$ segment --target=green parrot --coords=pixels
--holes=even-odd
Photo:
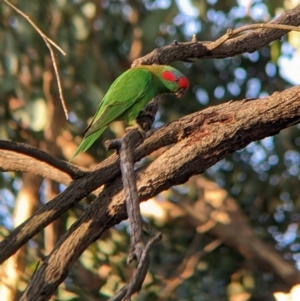
[[[175,93],[177,97],[181,97],[185,90],[189,87],[189,83],[186,77],[176,69],[170,66],[164,65],[141,65],[128,70],[119,76],[113,83],[102,100],[92,121],[83,134],[83,139],[73,156],[71,160],[81,152],[87,150],[100,136],[109,124],[118,120],[124,120],[129,122],[137,118],[140,111],[149,103],[151,99],[160,94],[167,93]]]

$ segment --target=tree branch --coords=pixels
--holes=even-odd
[[[138,264],[134,274],[128,284],[125,285],[110,301],[117,300],[123,301],[130,300],[132,295],[140,290],[146,276],[150,263],[150,259],[149,252],[152,245],[161,239],[161,234],[159,233],[154,236],[147,244],[144,243],[143,236],[143,221],[140,213],[139,200],[137,189],[134,169],[133,152],[133,143],[136,142],[132,138],[134,134],[134,130],[130,130],[120,139],[115,140],[111,143],[110,148],[116,148],[118,151],[120,159],[120,167],[121,171],[126,203],[126,211],[128,215],[128,219],[130,228],[130,251],[127,259],[127,263],[131,263],[135,259]]]
[[[142,235],[143,231],[143,226],[142,219],[140,213],[139,203],[134,170],[134,164],[132,152],[133,152],[133,139],[130,138],[134,135],[134,131],[129,131],[120,139],[113,140],[114,148],[118,150],[119,155],[120,159],[120,168],[122,176],[122,181],[126,198],[126,209],[131,232],[130,235],[130,252],[128,257],[127,262],[130,263],[134,260],[140,261],[141,256],[143,247],[144,247]]]
[[[157,233],[154,237],[151,238],[143,248],[138,265],[136,271],[130,280],[128,284],[127,284],[121,289],[117,292],[115,296],[109,299],[109,301],[125,301],[129,300],[133,293],[140,291],[141,288],[144,280],[148,271],[150,260],[149,252],[151,247],[156,243],[161,240],[161,233]]]
[[[51,296],[59,284],[65,279],[72,264],[90,244],[101,236],[103,232],[127,217],[125,206],[125,198],[120,174],[118,157],[113,155],[92,170],[86,172],[35,149],[22,145],[0,141],[0,160],[0,167],[4,170],[18,170],[35,173],[69,185],[66,190],[38,210],[33,216],[18,227],[0,243],[0,263],[6,259],[43,228],[65,212],[87,195],[104,184],[106,185],[98,196],[59,241],[33,277],[21,300],[45,300]],[[192,175],[201,173],[206,169],[229,154],[244,147],[251,142],[277,133],[281,130],[300,121],[300,87],[295,87],[266,98],[231,102],[214,107],[192,114],[158,129],[135,150],[133,156],[135,162],[159,148],[171,144],[175,144],[148,166],[138,169],[136,173],[139,201],[143,201],[172,186],[183,183]],[[247,29],[243,28],[228,32],[216,42],[199,42],[177,43],[157,49],[146,56],[133,62],[133,66],[141,64],[164,64],[178,60],[188,61],[199,58],[222,58],[246,52],[253,52],[284,35],[290,27],[276,26],[281,29],[264,29],[275,24],[300,25],[300,6],[283,13],[280,17],[264,26],[264,28],[232,38],[235,33]],[[45,41],[53,59],[51,40],[39,32]],[[136,290],[142,284],[135,280],[131,283]],[[26,20],[33,23],[26,14]],[[42,170],[37,173],[37,167]]]
[[[164,136],[175,137],[179,141],[146,167],[141,168],[136,171],[137,186],[140,201],[146,200],[171,187],[186,182],[190,176],[201,173],[214,164],[229,154],[244,147],[251,142],[277,133],[282,129],[300,122],[300,87],[293,87],[283,92],[277,93],[263,99],[258,99],[230,102],[195,113],[167,125],[158,130],[139,147],[137,151],[147,145],[154,138],[164,142]],[[105,188],[60,240],[33,277],[24,294],[29,300],[43,300],[50,297],[57,287],[66,276],[68,271],[73,263],[90,244],[101,236],[103,232],[112,226],[127,218],[124,194],[121,177],[117,177],[107,184]],[[73,190],[72,199],[79,198],[76,188],[79,184],[82,197],[82,190],[86,190],[83,179],[79,179]],[[70,203],[69,199],[64,199],[62,203]],[[94,178],[90,181],[99,181]],[[86,182],[90,187],[92,183]],[[0,245],[4,251],[5,246]],[[161,136],[162,132],[167,135]],[[51,278],[51,282],[46,280]]]
[[[3,171],[18,171],[27,172],[51,179],[65,185],[68,185],[72,179],[79,178],[85,175],[85,171],[73,165],[59,159],[43,151],[31,146],[21,143],[5,140],[0,140],[0,169]]]
[[[284,29],[271,29],[264,29],[272,26],[276,27],[277,24],[296,26],[300,26],[300,4],[293,9],[283,12],[279,17],[263,26],[260,24],[249,25],[244,28],[239,28],[231,31],[234,34],[226,34],[215,42],[203,42],[195,41],[195,37],[191,42],[185,42],[181,43],[177,42],[171,44],[154,50],[145,56],[136,60],[132,64],[132,66],[158,64],[168,64],[175,61],[191,61],[192,59],[207,58],[222,58],[234,56],[246,52],[251,53],[267,45],[273,41],[280,38],[285,35],[288,27]],[[251,32],[232,38],[233,35],[242,31],[251,29],[258,27],[265,27],[262,29],[257,29]]]
[[[147,155],[164,146],[177,143],[156,160],[165,158],[166,164],[162,161],[155,171],[145,179],[142,199],[146,199],[176,184],[184,183],[191,175],[200,173],[229,154],[244,147],[249,143],[277,133],[283,129],[299,122],[300,118],[300,87],[296,86],[281,92],[277,92],[267,98],[238,101],[226,103],[197,112],[170,123],[158,129],[138,147],[134,150],[134,162],[138,161]],[[75,180],[59,195],[50,202],[41,207],[31,218],[12,231],[13,232],[0,243],[0,263],[4,261],[33,236],[59,216],[61,215],[94,190],[116,178],[120,174],[118,157],[114,154],[102,162],[92,171],[87,172],[84,176]],[[153,179],[155,172],[162,178],[155,184]],[[170,170],[167,177],[161,171],[161,166]],[[125,216],[121,214],[116,220],[121,221]],[[164,157],[167,152],[170,157]],[[122,185],[115,190],[122,189]]]

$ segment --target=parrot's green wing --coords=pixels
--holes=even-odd
[[[137,69],[133,68],[125,72],[115,80],[115,81],[111,86],[102,100],[94,117],[91,123],[84,133],[84,137],[71,159],[71,160],[82,151],[86,151],[103,132],[108,125],[119,118],[125,112],[136,103],[144,97],[145,97],[151,83],[152,77],[151,73],[147,70],[143,69]]]
[[[149,90],[148,89],[150,85],[152,77],[151,73],[147,70],[143,69],[130,69],[121,75],[112,85],[103,99],[95,116],[89,127],[85,130],[84,136],[87,137],[100,130],[108,125],[112,122],[118,120],[119,117],[137,102],[142,99]]]

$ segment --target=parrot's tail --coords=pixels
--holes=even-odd
[[[80,152],[83,152],[87,150],[100,136],[106,128],[107,127],[104,127],[102,128],[96,132],[84,138],[73,155],[69,161],[69,162],[73,160]]]

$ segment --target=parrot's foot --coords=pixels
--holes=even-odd
[[[152,112],[146,110],[142,110],[139,114],[139,116],[144,117],[148,117],[152,119],[156,118],[155,117],[155,113],[154,115]]]
[[[140,144],[145,140],[146,136],[146,132],[137,124],[135,124],[135,125],[127,127],[125,130],[125,134],[121,139],[117,139],[105,141],[105,146],[107,150],[115,149],[119,149],[125,138],[127,142],[129,138],[131,140],[131,144],[135,146]],[[137,132],[141,135],[136,135],[136,133]]]
[[[131,126],[126,128],[125,131],[127,134],[130,130],[131,131],[135,130],[138,131],[142,138],[142,140],[145,140],[146,138],[146,133],[143,129],[139,124],[135,124],[137,125]]]
[[[145,109],[141,111],[136,119],[136,123],[142,128],[146,131],[148,131],[151,127],[155,119],[155,114]]]

